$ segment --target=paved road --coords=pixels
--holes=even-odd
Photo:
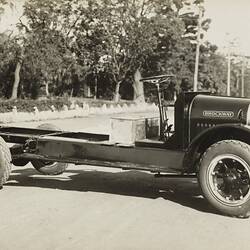
[[[0,192],[1,205],[0,210],[1,215],[0,222],[0,250],[22,249],[29,250],[76,250],[81,249],[94,250],[150,250],[161,249],[178,250],[209,249],[228,250],[235,249],[239,250],[249,249],[250,220],[230,218],[219,215],[212,209],[202,197],[195,179],[155,179],[151,173],[132,171],[123,171],[114,169],[85,166],[70,166],[66,172],[59,176],[39,176],[30,164],[23,168],[14,168],[9,181]],[[51,122],[67,130],[77,130],[82,129],[94,132],[109,132],[109,117],[98,117],[53,121]],[[35,127],[38,123],[20,124]]]

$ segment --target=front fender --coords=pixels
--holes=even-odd
[[[249,136],[250,139],[250,126],[241,124],[221,124],[223,125],[218,125],[214,127],[209,128],[203,131],[193,139],[189,145],[189,147],[192,147],[201,141],[205,138],[210,137],[210,139],[214,138],[214,136],[218,136],[218,138],[223,137],[223,139],[231,139],[230,138],[230,136],[240,133],[241,134],[245,134]],[[250,140],[249,138],[248,144],[250,144]]]
[[[188,147],[184,158],[183,165],[184,170],[188,172],[195,172],[197,164],[202,154],[213,144],[219,141],[230,139],[238,140],[246,143],[250,145],[250,126],[241,124],[221,124],[223,125],[218,125],[214,127],[209,128],[203,131],[192,140]]]

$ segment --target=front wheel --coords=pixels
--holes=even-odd
[[[12,165],[11,162],[11,155],[10,150],[7,144],[1,136],[0,138],[0,187],[2,187],[2,185],[6,183],[10,175]]]
[[[199,172],[198,177],[201,188],[205,197],[210,203],[214,207],[222,213],[230,216],[246,218],[250,216],[250,147],[248,144],[235,140],[224,140],[214,144],[208,148],[201,158],[199,166]]]

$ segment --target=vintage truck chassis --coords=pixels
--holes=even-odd
[[[61,132],[50,130],[45,130],[9,127],[2,127],[0,130],[0,135],[7,143],[15,143],[15,147],[11,148],[12,158],[15,159],[25,159],[29,160],[36,159],[44,161],[63,162],[78,164],[84,164],[106,166],[127,169],[134,169],[145,170],[153,172],[182,172],[182,164],[185,152],[165,149],[164,142],[158,141],[146,141],[143,143],[139,141],[132,145],[127,145],[116,143],[111,143],[109,140],[109,135],[101,134],[81,133]]]
[[[12,127],[0,127],[0,186],[7,181],[10,174],[11,164],[22,166],[30,161],[37,170],[44,174],[60,174],[66,169],[67,163],[96,165],[126,169],[146,170],[158,174],[174,174],[185,177],[197,175],[202,192],[204,196],[212,206],[222,213],[230,216],[243,217],[249,217],[250,211],[250,99],[214,96],[204,93],[182,93],[175,102],[175,112],[174,131],[171,130],[172,126],[167,123],[167,118],[161,101],[160,86],[166,79],[166,75],[144,79],[146,81],[152,81],[157,86],[160,116],[160,131],[159,138],[151,139],[140,139],[128,144],[113,141],[109,135],[60,131],[50,126],[43,126],[35,129]],[[10,150],[7,143],[11,143]]]

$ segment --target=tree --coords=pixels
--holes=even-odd
[[[34,91],[33,96],[38,96],[37,89],[39,86],[44,85],[46,90],[46,94],[49,95],[50,83],[57,94],[63,94],[65,89],[69,87],[70,83],[71,73],[75,64],[76,60],[72,46],[73,37],[72,35],[74,26],[78,19],[77,5],[78,1],[62,0],[53,1],[49,0],[42,1],[36,0],[28,0],[24,6],[24,15],[26,20],[24,23],[21,19],[18,25],[19,29],[25,32],[24,43],[25,50],[23,64],[24,71],[29,72],[25,74],[25,80],[27,84],[26,89]],[[55,90],[55,85],[57,85],[57,90]]]
[[[24,7],[24,13],[18,25],[20,33],[17,37],[11,37],[9,45],[0,43],[0,58],[5,58],[0,62],[2,66],[0,73],[2,82],[5,78],[8,87],[2,87],[9,93],[13,88],[12,98],[16,98],[21,91],[26,95],[35,98],[38,94],[40,86],[44,86],[47,96],[51,93],[55,95],[79,95],[83,83],[93,90],[95,98],[112,95],[116,101],[121,98],[133,98],[140,101],[144,100],[143,84],[140,80],[141,75],[146,76],[158,74],[172,74],[176,76],[175,81],[169,85],[173,95],[174,90],[178,92],[182,89],[189,90],[193,84],[193,78],[195,58],[195,41],[197,33],[197,14],[193,11],[184,10],[188,5],[195,6],[200,1],[168,0],[164,1],[158,0],[143,0],[139,1],[129,0],[101,0],[97,1],[89,0],[84,2],[76,0],[26,0]],[[218,54],[216,47],[208,43],[203,43],[200,50],[199,83],[199,89],[223,92],[224,85],[224,57]],[[208,29],[209,20],[202,22],[203,33]],[[8,85],[10,76],[14,78],[16,74],[14,85]],[[1,53],[1,46],[5,49]],[[7,78],[7,72],[11,73]]]
[[[82,58],[90,67],[96,70],[96,66],[104,71],[109,72],[115,85],[114,98],[117,101],[119,97],[120,86],[128,79],[132,82],[134,91],[137,98],[141,96],[142,84],[138,79],[134,80],[134,74],[139,75],[138,72],[142,71],[150,57],[154,56],[155,53],[163,53],[168,52],[175,47],[176,40],[181,39],[182,30],[183,26],[178,18],[174,13],[174,9],[171,1],[164,2],[156,0],[148,0],[140,1],[124,0],[120,1],[114,0],[102,0],[97,2],[89,1],[86,7],[85,17],[79,25],[76,43]]]
[[[4,10],[5,5],[6,7],[7,1],[5,0],[0,0],[0,16],[1,18],[1,14],[3,14]],[[1,20],[2,19],[0,19],[0,20]]]
[[[205,44],[201,46],[200,70],[199,75],[199,90],[208,91],[213,92],[211,93],[225,94],[226,88],[226,69],[227,69],[225,57],[220,54],[217,53],[217,46],[213,45],[208,42],[205,43]]]
[[[16,65],[14,77],[14,82],[12,88],[11,100],[17,98],[18,84],[19,86],[20,76],[20,72],[22,60],[22,49],[21,49],[19,54],[17,50],[18,46],[16,37],[13,38],[4,34],[0,34],[2,36],[4,43],[2,44],[2,48],[7,49],[7,47],[9,47],[9,49],[11,49],[12,54],[10,58],[7,57],[7,61],[8,59],[10,63],[11,62],[14,60],[15,60]],[[0,21],[1,19],[1,14],[3,14],[4,10],[7,5],[13,10],[13,9],[15,5],[13,1],[4,0],[0,0]],[[7,42],[13,47],[8,46],[6,46],[6,38],[8,37]],[[17,56],[13,59],[12,56],[13,54]],[[6,51],[2,51],[3,56],[5,52]],[[6,58],[4,61],[6,62]],[[8,56],[8,51],[7,54]]]
[[[177,91],[184,90],[188,90],[192,89],[195,64],[195,54],[198,25],[198,14],[194,10],[196,6],[202,4],[203,0],[195,1],[182,1],[176,0],[177,11],[176,14],[182,21],[184,25],[184,31],[182,39],[179,43],[178,48],[175,52],[175,55],[173,59],[169,60],[165,59],[163,54],[163,56],[157,60],[161,60],[163,65],[165,61],[170,62],[164,67],[172,70],[172,73],[176,75],[177,84],[176,87]],[[199,80],[199,89],[202,90],[224,93],[225,85],[225,57],[217,53],[217,47],[207,42],[203,42],[200,47]],[[210,19],[203,19],[201,25],[201,39],[203,38],[204,34],[209,28],[211,21]],[[174,52],[172,49],[171,52]]]
[[[17,64],[20,47],[16,37],[12,37],[11,35],[3,33],[4,34],[0,34],[0,82],[2,93],[5,97],[11,97],[11,91],[13,84],[13,79],[15,79],[15,77],[14,72]]]

